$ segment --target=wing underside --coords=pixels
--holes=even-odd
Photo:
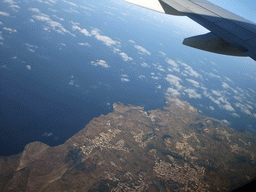
[[[215,5],[210,2],[206,0],[125,0],[131,3],[137,5],[162,13],[181,16],[183,15],[187,16],[207,29],[212,32],[206,34],[193,37],[186,38],[183,42],[185,45],[207,51],[221,54],[239,56],[249,56],[255,60],[256,60],[256,24],[224,9]]]

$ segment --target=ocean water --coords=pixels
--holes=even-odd
[[[52,146],[62,144],[69,138],[82,129],[94,118],[112,111],[112,103],[119,102],[145,107],[145,110],[161,108],[165,105],[165,93],[169,87],[176,88],[164,79],[168,73],[181,78],[180,83],[186,88],[196,89],[187,82],[186,78],[194,79],[210,91],[219,89],[223,93],[239,115],[239,118],[232,116],[230,112],[223,110],[203,95],[203,89],[198,88],[197,92],[202,95],[201,99],[194,99],[185,94],[181,94],[180,98],[200,110],[205,115],[230,122],[230,126],[240,131],[249,130],[255,131],[256,119],[247,115],[233,105],[237,102],[233,97],[233,91],[222,89],[222,83],[227,82],[231,88],[239,91],[240,97],[244,93],[243,104],[247,103],[252,106],[251,113],[256,113],[255,94],[249,94],[248,88],[255,90],[255,80],[256,70],[254,65],[246,59],[223,56],[196,50],[182,45],[182,41],[187,36],[170,23],[160,23],[148,16],[141,13],[137,16],[138,12],[129,8],[119,7],[115,4],[103,1],[94,1],[95,7],[88,5],[86,1],[80,4],[94,9],[94,11],[82,11],[78,8],[79,14],[70,14],[63,9],[70,9],[70,6],[61,1],[56,8],[60,12],[50,12],[48,5],[35,2],[20,4],[21,10],[13,13],[16,19],[6,17],[3,23],[19,32],[11,34],[3,31],[4,46],[0,46],[0,60],[1,64],[0,73],[0,110],[1,114],[0,123],[0,156],[16,154],[22,151],[26,144],[35,141],[40,141]],[[76,35],[60,34],[55,31],[48,32],[42,29],[46,24],[42,22],[30,22],[32,15],[37,14],[27,11],[31,7],[38,7],[42,13],[50,15],[53,20],[61,23],[63,27]],[[119,48],[134,60],[125,62],[120,55],[115,53],[113,47],[107,45],[93,37],[88,37],[78,31],[72,30],[72,22],[78,22],[80,27],[90,31],[97,30],[101,36],[112,38],[113,40],[121,43],[114,48]],[[170,65],[166,63],[167,57],[178,63],[178,61],[186,63],[202,76],[196,78],[191,76],[181,76],[184,69],[179,63],[180,71],[168,71]],[[103,59],[109,67],[93,66],[91,62],[96,62]],[[144,54],[135,49],[134,45],[139,45],[145,48],[151,54]],[[34,52],[28,50],[30,44],[37,47]],[[153,64],[162,66],[165,72],[159,70]],[[143,62],[147,63],[151,67],[141,67]],[[90,46],[81,46],[77,43],[88,43]],[[255,103],[251,104],[245,100],[249,99]],[[209,106],[213,106],[215,111],[209,110]],[[232,80],[229,82],[224,78],[225,76]],[[165,52],[165,56],[161,55],[160,51]],[[105,12],[112,12],[113,16]],[[210,73],[217,76],[213,78]],[[57,18],[65,18],[61,21]]]

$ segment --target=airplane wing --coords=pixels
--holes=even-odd
[[[205,34],[187,38],[184,39],[183,44],[188,46],[207,51],[226,55],[241,56],[248,56],[256,61],[256,24],[222,8],[213,4],[206,0],[124,0],[130,3],[150,9],[156,11],[167,14],[181,16],[186,16],[198,23],[212,32]]]

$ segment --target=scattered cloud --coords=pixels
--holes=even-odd
[[[2,2],[7,3],[8,3],[10,8],[14,11],[17,11],[17,9],[21,9],[20,8],[15,1],[11,0],[5,0]]]
[[[0,40],[4,40],[3,36],[2,35],[2,31],[0,31]]]
[[[213,106],[209,106],[209,109],[213,111],[215,110]]]
[[[216,95],[217,96],[221,97],[221,93],[220,92],[215,90],[211,90],[212,94]]]
[[[79,6],[82,8],[89,11],[95,11],[93,9],[83,6]]]
[[[17,31],[18,30],[10,28],[4,27],[3,28],[4,30],[10,33],[16,33]]]
[[[160,71],[165,72],[165,70],[164,70],[162,65],[160,65],[152,64],[157,67],[154,68]]]
[[[38,47],[37,46],[26,43],[27,44],[25,44],[28,50],[32,52],[36,52],[35,51]]]
[[[193,69],[192,67],[184,63],[180,62],[182,66],[183,65],[185,68],[186,69],[182,72],[191,76],[193,76],[197,78],[202,75],[199,74],[199,73],[194,70]]]
[[[177,90],[172,88],[168,88],[166,92],[171,96],[174,97],[178,97],[180,94]]]
[[[110,12],[105,11],[103,12],[112,16],[114,15],[114,14]]]
[[[166,92],[166,97],[167,103],[173,103],[179,107],[183,108],[184,107],[187,105],[191,106],[186,102],[182,101],[179,99],[170,95],[167,93]]]
[[[78,43],[78,45],[85,46],[91,47],[90,46],[90,44],[88,43]]]
[[[82,29],[78,26],[77,25],[73,25],[72,28],[74,30],[78,30],[79,31],[86,36],[91,36],[91,35],[86,29]]]
[[[119,49],[114,47],[113,50],[114,53],[118,53],[122,58],[124,61],[129,61],[134,60],[125,53],[120,51],[122,50]]]
[[[224,119],[220,121],[222,122],[222,123],[227,125],[228,126],[232,125],[231,124],[230,122],[225,119]]]
[[[231,115],[235,117],[240,117],[240,115],[236,113],[232,113]]]
[[[127,78],[121,78],[121,81],[124,82],[129,82],[129,79]]]
[[[175,61],[170,59],[171,58],[166,58],[166,62],[174,67],[178,67],[178,65]]]
[[[51,132],[45,132],[45,134],[44,132],[42,136],[45,137],[49,137],[53,135],[53,133]]]
[[[137,49],[140,54],[146,54],[150,55],[151,53],[141,46],[137,45],[133,46]]]
[[[162,56],[166,56],[166,53],[162,52],[164,51],[159,51],[159,52]]]
[[[9,18],[10,14],[6,12],[0,11],[0,15],[4,16],[8,16]]]
[[[180,85],[180,81],[183,81],[178,77],[170,74],[169,73],[165,79],[172,85],[176,86],[177,90],[179,90],[184,86]]]
[[[170,69],[167,70],[172,71],[180,72],[180,69],[178,64],[173,60],[169,58],[166,58],[166,62],[171,65],[172,69],[168,68]]]
[[[26,68],[29,70],[31,70],[31,66],[30,65],[26,65]]]
[[[91,64],[95,66],[101,66],[105,68],[109,68],[110,67],[107,63],[106,61],[102,60],[98,60],[95,62],[96,61],[91,61]]]
[[[143,75],[139,75],[138,77],[141,79],[143,78],[147,78]]]
[[[36,13],[40,13],[40,10],[37,8],[29,8],[28,10]]]
[[[122,52],[118,54],[124,59],[122,60],[127,61],[134,60],[126,54],[127,53]]]
[[[145,62],[144,62],[140,65],[143,67],[151,67]]]
[[[42,22],[45,22],[48,27],[44,27],[44,30],[48,31],[49,32],[50,32],[50,28],[58,33],[62,34],[66,34],[67,33],[73,36],[75,35],[71,33],[68,30],[63,27],[61,23],[51,20],[50,16],[49,16],[45,14],[41,13],[41,14],[31,16],[35,19]]]
[[[192,83],[192,85],[198,88],[199,87],[200,87],[199,83],[196,81],[192,79],[188,79],[186,78],[187,81],[191,83]]]
[[[241,111],[246,114],[249,115],[253,116],[253,115],[249,109],[248,106],[245,105],[241,103],[235,103],[235,105],[238,109],[239,107]]]
[[[135,41],[131,40],[129,40],[130,43],[134,43],[135,45]]]
[[[226,111],[234,112],[236,110],[229,104],[225,104],[227,105],[223,105],[223,109],[228,110]]]
[[[93,29],[91,32],[91,36],[92,34],[97,40],[102,41],[105,45],[109,46],[118,45],[121,43],[119,42],[114,40],[107,36],[100,35],[99,33],[99,29],[95,29],[97,28]]]
[[[201,94],[199,94],[195,91],[197,90],[191,89],[185,89],[184,92],[186,92],[188,94],[189,98],[192,98],[190,99],[194,98],[197,99],[195,98],[201,99]]]
[[[210,72],[211,73],[207,73],[212,77],[221,79],[221,77],[220,76]]]
[[[229,86],[227,83],[223,82],[222,85],[222,87],[226,89],[230,87]]]
[[[73,6],[77,7],[79,6],[74,3],[64,0],[63,0],[64,2]]]

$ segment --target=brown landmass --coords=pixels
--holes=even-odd
[[[27,192],[47,192],[112,191],[162,191],[230,191],[250,181],[256,177],[256,136],[247,132],[241,133],[225,125],[214,119],[199,114],[196,109],[178,100],[174,100],[161,110],[153,110],[146,112],[142,107],[126,106],[120,103],[113,105],[114,112],[93,119],[85,128],[61,145],[55,147],[51,147],[40,142],[34,142],[27,145],[22,153],[7,157],[0,157],[0,191]]]

